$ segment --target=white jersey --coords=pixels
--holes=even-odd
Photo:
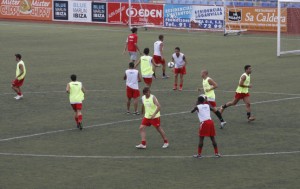
[[[164,42],[160,41],[156,41],[154,44],[154,55],[159,56],[161,56],[160,45]]]
[[[174,58],[175,68],[182,68],[183,67],[185,63],[184,58],[184,54],[182,53],[181,52],[177,58],[177,56],[175,52],[172,56],[173,60]]]
[[[138,72],[139,74],[138,70],[134,69],[127,69],[125,72],[127,80],[126,78],[126,85],[131,88],[134,89],[138,90],[139,89],[138,82]]]
[[[201,123],[202,122],[203,122],[207,120],[211,120],[210,111],[210,106],[207,104],[199,104],[198,106],[197,104],[198,112],[197,110],[198,117]]]

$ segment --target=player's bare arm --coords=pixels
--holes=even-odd
[[[69,95],[70,92],[70,88],[69,84],[67,84],[66,91]]]
[[[144,115],[145,114],[145,110],[144,105],[143,103],[141,109],[141,114]]]
[[[123,80],[126,80],[127,78],[126,73],[123,78]]]
[[[128,42],[126,42],[125,45],[124,49],[122,54],[124,55],[127,50]]]
[[[245,79],[246,81],[246,77],[247,76],[243,75],[240,80],[239,85],[241,87],[247,88],[251,88],[252,87],[251,83],[248,87],[248,85],[244,85]]]
[[[142,54],[137,44],[135,42],[135,46],[139,53]]]
[[[159,67],[160,65],[155,63],[152,57],[151,61],[152,65],[156,66],[154,67]]]
[[[140,58],[135,65],[134,68],[135,70],[137,67],[140,63],[140,61],[141,63]]]
[[[20,74],[15,78],[18,79],[24,72],[24,66],[20,64],[20,66],[19,64]]]
[[[141,74],[139,72],[138,74],[138,82],[141,82],[142,80]]]
[[[208,82],[212,87],[211,88],[206,90],[206,92],[208,92],[217,88],[218,86],[216,82],[212,79],[209,79]]]
[[[183,56],[184,64],[183,66],[186,66],[187,64],[187,60],[185,56]]]
[[[156,111],[152,114],[154,115],[151,115],[151,119],[154,119],[157,113],[160,111],[161,107],[156,97],[153,97],[153,101],[154,103],[157,107]]]
[[[198,107],[193,107],[195,108],[191,110],[191,113],[195,113],[193,112],[198,111]]]
[[[82,89],[81,89],[84,94],[86,93],[86,89],[82,86]]]
[[[160,51],[162,60],[164,60],[163,51],[163,43],[161,43],[160,46]]]

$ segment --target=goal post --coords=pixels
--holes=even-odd
[[[280,57],[281,55],[290,54],[300,54],[300,0],[278,0],[277,13],[277,56]],[[286,27],[283,26],[283,21],[286,21]],[[287,14],[286,18],[283,17],[283,13]],[[288,12],[283,12],[286,11]]]

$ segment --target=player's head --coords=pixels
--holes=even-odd
[[[180,51],[180,48],[179,47],[175,47],[175,50],[174,50],[177,55],[179,55]]]
[[[201,77],[205,79],[208,75],[208,71],[206,70],[202,70],[201,73]]]
[[[17,61],[21,60],[22,57],[21,54],[15,54],[16,60]]]
[[[144,52],[145,55],[149,55],[150,49],[149,48],[145,48],[143,52]]]
[[[252,70],[251,69],[251,65],[245,65],[244,69],[247,74],[251,74]]]
[[[134,68],[134,63],[132,62],[129,63],[129,68],[132,69]]]
[[[159,35],[159,37],[158,37],[160,41],[163,41],[164,39],[164,35]]]
[[[134,26],[131,30],[132,33],[137,33],[138,29],[135,27]]]
[[[199,104],[203,104],[205,101],[205,99],[202,95],[198,97],[198,102]]]
[[[73,73],[70,77],[72,81],[76,81],[77,80],[77,76],[74,74]]]
[[[150,96],[150,88],[148,87],[144,87],[143,92],[144,96],[145,94],[147,98],[148,97]]]

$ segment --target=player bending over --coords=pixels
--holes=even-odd
[[[23,84],[25,78],[26,72],[26,68],[24,62],[20,59],[23,57],[19,54],[15,54],[16,59],[17,63],[16,72],[16,77],[12,82],[12,86],[11,86],[13,90],[17,93],[17,96],[13,97],[17,100],[21,100],[19,99],[23,98],[23,95],[21,91],[21,87]]]
[[[222,106],[220,108],[220,112],[223,113],[223,112],[228,106],[236,105],[242,98],[246,106],[247,116],[248,122],[254,121],[255,119],[255,117],[251,116],[250,99],[249,88],[252,88],[252,85],[250,81],[250,76],[252,72],[251,67],[251,65],[247,65],[244,67],[245,73],[242,74],[240,78],[238,87],[237,87],[234,99],[232,101],[228,102]]]
[[[226,123],[223,118],[221,114],[216,107],[215,95],[214,88],[215,90],[218,86],[216,82],[211,78],[208,75],[208,71],[206,70],[202,70],[201,72],[201,76],[203,80],[202,82],[203,88],[204,91],[207,98],[207,102],[209,105],[211,109],[215,114],[217,116],[221,123],[221,127],[219,128],[223,129],[225,127]]]
[[[77,76],[73,74],[72,76],[71,74],[71,82],[68,83],[66,88],[66,92],[70,95],[69,96],[70,103],[75,113],[75,120],[78,128],[81,130],[83,129],[82,122],[82,111],[81,113],[82,107],[82,101],[84,100],[84,96],[85,90],[81,82],[77,81]]]
[[[139,70],[134,69],[134,64],[135,63],[131,62],[129,64],[129,70],[128,68],[125,72],[124,80],[126,80],[126,85],[127,103],[127,114],[130,114],[130,106],[131,100],[133,97],[134,103],[134,111],[133,115],[140,115],[140,114],[137,109],[138,107],[138,97],[140,96],[139,85],[138,87],[138,82],[141,82],[141,77],[138,71]]]
[[[222,156],[218,153],[218,149],[217,144],[215,138],[216,134],[214,124],[210,116],[210,109],[209,105],[205,103],[205,100],[203,96],[199,96],[198,99],[198,105],[190,112],[193,113],[196,111],[197,111],[198,117],[200,121],[199,136],[198,154],[192,156],[195,158],[200,158],[202,157],[201,152],[202,154],[203,142],[205,137],[210,137],[211,140],[214,148],[215,155],[216,157],[220,157]]]
[[[141,140],[141,144],[137,145],[136,148],[141,149],[145,149],[146,147],[146,133],[145,128],[151,126],[151,125],[155,127],[156,129],[160,134],[164,142],[162,148],[167,148],[169,145],[168,140],[164,131],[161,127],[160,124],[160,111],[161,107],[156,97],[150,93],[150,88],[146,86],[143,90],[144,97],[143,95],[142,100],[143,105],[142,106],[142,112],[144,115],[144,117],[140,126],[139,131],[140,129]]]

